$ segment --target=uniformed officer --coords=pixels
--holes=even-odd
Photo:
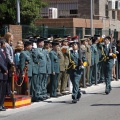
[[[69,77],[69,73],[68,75],[67,70],[69,63],[69,57],[67,53],[66,55],[66,51],[69,51],[68,41],[67,38],[64,38],[62,42],[62,45],[61,50],[63,54],[64,58],[65,70],[65,77],[63,78],[63,82],[61,87],[61,91],[63,92],[60,92],[64,95],[67,94],[66,91],[67,86]]]
[[[93,66],[91,76],[91,82],[94,83],[95,83],[95,78],[98,78],[94,76],[96,75],[97,77],[98,65],[97,67],[99,60],[99,55],[97,47],[98,39],[95,37],[92,38],[92,41],[93,45],[92,43],[91,48],[93,52],[92,56],[93,54],[92,59],[93,61],[92,62]],[[94,57],[94,58],[93,59],[93,57]]]
[[[72,42],[72,46],[73,50],[70,50],[69,54],[69,58],[70,62],[69,66],[71,66],[68,72],[70,76],[70,78],[72,82],[73,88],[72,93],[72,97],[73,101],[71,102],[76,103],[78,103],[76,102],[80,99],[81,95],[79,88],[79,85],[81,77],[83,73],[83,67],[84,69],[83,63],[86,62],[85,54],[82,53],[84,52],[80,53],[79,55],[78,44],[77,42]],[[79,56],[81,54],[82,57],[80,59]]]
[[[107,37],[105,37],[104,41],[105,45],[104,48],[104,52],[106,56],[106,59],[104,61],[104,74],[106,86],[105,93],[108,94],[110,93],[111,89],[111,85],[112,73],[112,69],[114,61],[114,58],[116,58],[116,54],[114,53],[116,53],[115,48],[116,47],[112,46],[111,39],[108,35]]]
[[[28,80],[29,84],[29,91],[31,87],[32,72],[34,70],[32,69],[33,67],[32,55],[31,51],[32,47],[32,42],[28,41],[27,40],[24,44],[24,50],[21,52],[20,57],[20,74],[24,80],[25,76],[25,72],[24,69],[26,65],[27,62],[28,72],[27,70],[28,74],[28,76],[29,82]],[[25,94],[25,88],[26,90],[25,82],[22,87],[22,94]],[[30,94],[30,91],[29,92]]]
[[[57,52],[59,45],[59,43],[58,42],[54,42],[52,43],[53,49],[54,50],[51,50],[50,54],[51,64],[51,68],[52,72],[51,70],[50,81],[50,88],[51,88],[50,92],[50,96],[53,97],[57,97],[57,91],[58,83],[58,79],[60,71],[60,67],[58,53]]]
[[[40,92],[37,93],[39,97],[39,101],[40,99],[42,101],[46,99],[46,96],[44,92],[46,80],[47,65],[46,56],[46,50],[44,50],[44,38],[38,38],[37,41],[37,49],[39,53],[38,57],[39,59],[39,63],[41,63],[37,66],[39,67],[38,70],[38,83],[39,81],[38,85],[38,89],[40,89],[38,91]]]

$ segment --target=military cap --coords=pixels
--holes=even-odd
[[[37,39],[37,43],[44,41],[44,38],[42,37]]]
[[[68,42],[68,39],[67,38],[63,38],[62,41],[63,42]]]
[[[95,34],[94,37],[100,37],[100,35]]]
[[[107,36],[103,39],[106,39],[111,40],[111,37],[109,36]]]
[[[62,38],[58,37],[60,38],[55,38],[54,41],[59,42],[63,41],[62,40]]]
[[[32,43],[37,41],[33,38],[30,38],[29,41],[33,42]]]
[[[74,40],[78,39],[78,36],[74,36],[73,35],[72,40]]]
[[[70,41],[70,43],[69,41],[70,45],[78,44],[78,42],[74,41]]]
[[[92,37],[91,40],[92,38],[92,43],[94,43],[98,40],[97,37]]]
[[[30,46],[28,45],[32,45],[32,42],[30,41],[25,41],[24,46],[25,47]]]
[[[84,38],[80,39],[80,41],[85,41],[89,39],[87,38]]]
[[[45,40],[44,42],[45,44],[49,44],[51,42],[49,40]]]
[[[59,42],[52,42],[53,47],[54,46],[59,45]]]

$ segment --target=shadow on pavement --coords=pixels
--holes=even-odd
[[[111,87],[114,88],[120,88],[120,87]]]
[[[94,105],[90,105],[93,106],[120,106],[120,104],[92,104]]]
[[[85,94],[89,94],[100,95],[107,95],[104,93],[87,93]]]
[[[72,101],[44,101],[42,102],[52,103],[56,103],[69,104],[73,104]]]

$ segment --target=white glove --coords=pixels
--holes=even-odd
[[[112,56],[113,53],[109,53],[109,56]]]
[[[116,51],[116,54],[119,54],[119,51]]]
[[[82,69],[86,68],[83,66],[78,67],[81,69]]]

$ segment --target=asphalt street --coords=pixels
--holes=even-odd
[[[10,109],[5,112],[0,112],[0,120],[120,120],[120,81],[116,81],[112,82],[112,90],[110,94],[108,95],[107,96],[104,92],[105,86],[106,85],[102,84],[85,89],[83,89],[81,90],[86,92],[86,94],[82,94],[82,98],[80,100],[77,104],[72,104],[71,95],[64,96],[57,98],[52,98],[45,101],[44,102],[34,103],[32,105],[16,109]]]

